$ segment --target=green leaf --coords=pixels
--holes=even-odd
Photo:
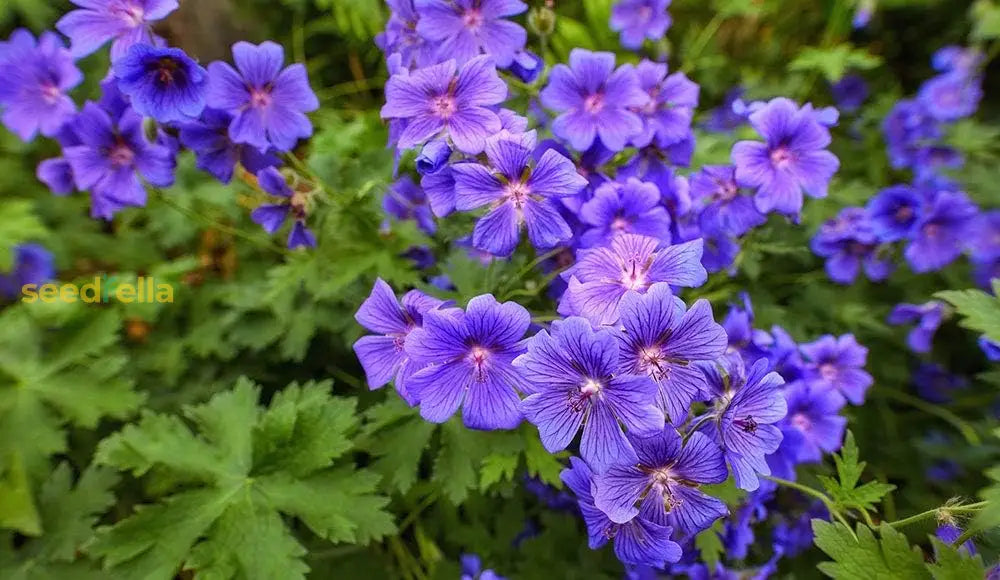
[[[79,557],[80,551],[93,536],[93,527],[99,518],[116,500],[110,489],[119,481],[114,471],[91,467],[84,471],[74,487],[72,471],[66,463],[58,465],[41,487],[38,499],[41,527],[45,531],[42,536],[25,541],[10,558],[3,558],[3,549],[0,545],[0,577],[15,579],[29,579],[48,580],[54,578],[78,578],[85,579],[102,577],[95,566]]]
[[[926,564],[934,580],[959,580],[984,578],[987,573],[980,554],[970,555],[967,550],[957,548],[931,535],[930,539],[934,548],[935,562]]]
[[[827,576],[841,580],[869,580],[874,577],[883,580],[913,580],[930,579],[930,574],[924,566],[923,556],[919,548],[909,546],[905,536],[884,523],[878,528],[881,541],[877,539],[869,528],[859,523],[856,528],[857,540],[845,525],[813,518],[812,525],[816,546],[833,559],[833,562],[823,562],[816,567]]]
[[[31,492],[31,488],[24,465],[19,453],[14,452],[8,456],[4,462],[0,463],[0,528],[6,528],[16,530],[26,535],[37,536],[42,533],[41,520]]]
[[[46,237],[47,231],[35,215],[32,201],[5,198],[4,202],[0,206],[0,272],[7,272],[12,269],[14,257],[13,252],[14,247],[24,242]]]
[[[983,334],[995,342],[1000,342],[1000,298],[996,295],[1000,293],[1000,281],[993,280],[993,295],[987,293],[977,289],[944,291],[939,292],[934,295],[948,302],[954,306],[962,317],[960,324],[964,327]]]
[[[443,493],[456,506],[467,498],[469,490],[477,488],[478,482],[476,468],[487,453],[484,441],[488,434],[467,430],[462,424],[461,419],[456,417],[441,425],[441,448],[434,465],[433,481],[440,485]]]
[[[360,446],[377,458],[371,466],[374,471],[383,475],[384,486],[405,494],[415,483],[422,455],[436,429],[435,425],[423,420],[415,409],[409,407],[396,396],[387,402],[369,409],[366,414],[370,421],[365,428]]]
[[[830,48],[805,48],[789,65],[789,69],[795,71],[815,71],[820,73],[831,83],[840,80],[849,69],[871,70],[881,65],[881,59],[861,49],[856,49],[847,44],[841,44]]]
[[[871,511],[875,509],[875,505],[888,493],[895,489],[895,485],[878,482],[869,482],[859,487],[857,486],[867,462],[859,461],[859,452],[852,432],[848,431],[840,453],[833,455],[838,475],[838,481],[826,476],[818,476],[821,482],[828,493],[838,507]]]
[[[700,532],[695,538],[695,546],[700,552],[702,561],[712,569],[720,561],[721,557],[725,552],[725,547],[720,536],[722,529],[722,520],[714,522],[713,526]]]
[[[974,41],[987,41],[1000,38],[1000,6],[991,0],[978,0],[972,5],[971,12],[973,26],[970,38]]]
[[[298,518],[318,536],[334,542],[367,543],[395,531],[391,516],[384,510],[389,500],[375,492],[380,477],[350,464],[335,466],[333,461],[352,448],[350,440],[356,429],[355,400],[330,397],[330,383],[291,384],[273,397],[267,410],[258,408],[259,388],[244,378],[230,391],[219,393],[205,404],[186,408],[181,417],[151,414],[99,443],[96,461],[140,475],[154,473],[166,484],[159,502],[140,506],[133,515],[104,530],[89,550],[103,560],[110,573],[124,577],[171,578],[183,567],[207,578],[303,578],[308,569],[302,558],[305,553],[282,516]]]

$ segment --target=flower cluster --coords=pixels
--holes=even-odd
[[[765,477],[775,472],[794,479],[794,465],[815,461],[840,446],[846,420],[838,414],[848,401],[860,405],[872,378],[862,370],[866,352],[850,335],[798,346],[780,327],[769,333],[752,329],[752,311],[734,309],[720,326],[706,300],[684,303],[677,292],[705,284],[709,273],[731,267],[741,238],[776,212],[797,222],[805,196],[823,197],[840,161],[827,150],[838,112],[782,98],[733,106],[763,139],[735,143],[729,165],[708,165],[685,174],[694,148],[693,120],[700,88],[684,75],[652,60],[618,65],[614,54],[573,49],[567,62],[527,77],[517,65],[525,40],[515,35],[498,45],[489,30],[511,30],[519,2],[452,3],[391,1],[392,16],[380,40],[390,71],[382,112],[399,162],[412,158],[416,175],[404,174],[387,190],[383,207],[394,220],[413,220],[429,235],[452,213],[475,211],[477,222],[462,244],[485,262],[510,256],[522,244],[522,229],[544,268],[558,271],[549,290],[560,318],[533,331],[529,312],[521,305],[481,294],[460,309],[415,290],[398,302],[390,287],[380,280],[356,316],[373,333],[354,345],[373,389],[393,381],[402,398],[430,422],[443,422],[458,414],[471,429],[513,429],[526,420],[536,426],[543,446],[554,453],[569,449],[577,453],[561,478],[576,496],[593,549],[610,542],[624,564],[686,571],[695,536],[723,517],[733,534],[765,512],[776,488]],[[667,2],[621,1],[613,9],[611,24],[629,48],[662,36],[668,25]],[[760,502],[734,513],[702,487],[730,479]],[[417,246],[410,253],[418,263],[433,264],[433,256]],[[504,106],[527,97],[528,117]]]
[[[56,28],[71,41],[68,50],[59,34],[46,31],[36,40],[28,31],[16,30],[6,42],[0,42],[0,71],[6,79],[0,93],[3,124],[27,142],[39,134],[57,140],[63,155],[40,163],[37,177],[59,196],[82,190],[90,193],[92,217],[110,219],[125,207],[145,207],[149,189],[172,186],[177,158],[183,145],[195,153],[198,167],[223,182],[230,182],[237,167],[257,176],[260,192],[287,199],[283,204],[261,206],[252,217],[270,233],[275,233],[290,214],[294,219],[288,238],[288,247],[315,246],[315,236],[304,226],[317,186],[302,181],[290,187],[277,177],[282,155],[295,147],[299,139],[311,136],[313,127],[306,114],[319,108],[302,64],[284,65],[284,50],[272,41],[257,45],[241,42],[232,47],[235,67],[216,61],[205,68],[179,48],[170,47],[152,31],[152,24],[179,8],[177,0],[73,0],[78,8],[63,16]],[[68,93],[84,79],[74,61],[95,52],[110,41],[112,67],[102,84],[103,96],[98,102],[86,101],[79,109]]]

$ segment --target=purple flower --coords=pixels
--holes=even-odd
[[[725,233],[713,231],[702,232],[704,247],[702,262],[708,273],[714,273],[729,269],[729,275],[735,275],[736,270],[733,266],[741,248],[737,240]]]
[[[952,262],[961,254],[964,240],[968,234],[969,227],[977,212],[977,208],[963,192],[938,191],[933,195],[916,226],[913,236],[904,251],[905,258],[915,272],[921,273],[940,269]]]
[[[587,184],[587,180],[578,174],[572,162],[553,150],[546,151],[532,168],[532,151],[516,139],[494,139],[487,142],[485,149],[491,168],[475,163],[461,163],[452,165],[451,170],[455,183],[456,209],[469,210],[490,204],[491,210],[475,224],[472,241],[475,247],[498,256],[510,256],[517,244],[522,223],[526,227],[529,239],[536,248],[549,249],[571,238],[572,233],[568,225],[559,213],[555,201],[560,198],[578,194]]]
[[[968,76],[961,72],[953,72],[940,75],[925,82],[921,87],[918,94],[918,99],[932,119],[945,122],[949,122],[970,116],[975,112],[983,95],[980,77]]]
[[[852,27],[856,30],[866,28],[871,21],[876,5],[876,0],[859,0],[852,19]]]
[[[417,363],[428,366],[415,374],[408,380],[408,389],[420,402],[420,415],[430,422],[443,423],[461,407],[464,425],[473,429],[513,429],[521,422],[518,391],[528,390],[528,386],[510,363],[524,351],[521,340],[530,325],[530,315],[523,307],[513,302],[498,303],[491,294],[476,297],[469,301],[466,311],[453,316],[438,310],[431,310],[424,314],[422,327],[412,330],[405,344],[406,354]]]
[[[869,88],[864,78],[856,74],[846,74],[839,81],[831,86],[831,91],[838,108],[844,111],[849,112],[857,110],[865,101],[869,95]]]
[[[672,22],[667,10],[671,0],[619,0],[612,8],[610,23],[611,30],[621,33],[620,41],[624,47],[634,50],[640,49],[646,37],[654,41],[663,38]]]
[[[944,309],[944,303],[937,301],[931,301],[921,305],[903,303],[896,305],[888,317],[888,323],[895,325],[917,323],[916,327],[908,334],[907,343],[912,351],[918,353],[926,353],[931,351],[933,338],[935,333],[942,321]]]
[[[745,195],[736,181],[735,168],[730,165],[705,165],[689,179],[691,199],[707,204],[700,213],[700,224],[703,229],[720,232],[734,236],[741,236],[750,230],[765,223],[767,218],[756,209],[752,197]]]
[[[935,535],[938,539],[947,544],[954,544],[961,536],[964,531],[952,523],[942,522],[935,531]],[[970,538],[958,547],[960,551],[964,549],[969,555],[976,555],[976,549],[974,544]]]
[[[280,45],[267,41],[257,45],[239,41],[232,47],[236,69],[224,62],[212,62],[208,68],[208,84],[206,102],[208,106],[232,113],[234,117],[229,129],[233,142],[252,145],[264,152],[272,147],[280,151],[288,151],[294,148],[299,138],[306,138],[312,135],[313,127],[306,113],[318,110],[319,103],[310,86],[305,66],[297,63],[284,68],[284,50]]]
[[[639,85],[639,80],[632,65],[622,65],[615,71],[615,54],[608,52],[593,52],[578,48],[571,51],[568,65],[557,64],[552,71],[549,83],[540,94],[542,105],[561,113],[552,123],[552,131],[556,136],[566,140],[578,151],[587,151],[598,137],[605,148],[614,152],[623,150],[629,140],[643,130],[643,120],[630,109],[645,107],[650,97]]]
[[[755,316],[749,295],[745,292],[739,292],[739,297],[741,304],[732,303],[722,324],[726,332],[729,342],[729,352],[742,356],[746,360],[756,360],[762,357],[766,357],[774,340],[766,331],[754,328],[754,320]]]
[[[422,37],[432,42],[439,43],[439,54],[454,59],[461,65],[482,54],[490,55],[499,67],[506,67],[510,65],[516,53],[524,48],[528,35],[521,26],[503,18],[526,12],[528,6],[520,0],[456,0],[452,2],[444,0],[415,0],[414,4],[420,17],[415,28]]]
[[[403,176],[389,187],[383,199],[382,209],[388,214],[401,221],[413,220],[423,232],[432,235],[436,232],[437,227],[425,192],[408,176]]]
[[[814,253],[827,259],[825,267],[831,279],[841,284],[849,284],[853,283],[862,267],[870,280],[879,281],[886,279],[894,269],[894,264],[878,246],[878,239],[864,209],[855,207],[849,207],[842,210],[835,219],[828,220],[823,224],[810,244]]]
[[[704,127],[707,131],[728,133],[745,122],[745,117],[737,113],[733,110],[733,106],[736,101],[741,99],[745,92],[744,88],[740,86],[735,86],[726,93],[722,103],[717,107],[709,112],[709,119],[705,122]]]
[[[196,154],[196,167],[210,174],[223,183],[229,183],[232,179],[237,163],[247,171],[255,174],[267,167],[273,167],[281,165],[281,159],[272,154],[260,152],[256,147],[234,143],[228,134],[233,117],[230,113],[216,109],[206,108],[198,120],[185,122],[178,124],[180,142]]]
[[[570,284],[559,303],[559,314],[584,316],[596,325],[614,324],[619,318],[618,304],[630,289],[643,295],[656,282],[666,282],[674,286],[695,287],[705,283],[707,273],[701,263],[703,244],[700,239],[659,249],[657,239],[631,234],[622,234],[614,238],[609,246],[578,251],[578,262],[561,275]]]
[[[417,29],[420,16],[413,4],[413,0],[387,0],[390,10],[390,16],[386,24],[385,31],[376,36],[375,43],[388,55],[398,55],[402,67],[409,68],[413,66],[420,68],[437,64],[438,50],[438,45],[421,36]]]
[[[40,286],[53,280],[55,276],[54,258],[51,252],[39,244],[31,243],[24,243],[14,247],[13,269],[6,274],[0,273],[0,296],[15,300],[20,294],[23,286],[32,284]]]
[[[907,185],[895,185],[882,190],[869,201],[866,209],[876,236],[883,242],[892,242],[911,237],[920,219],[922,210],[923,200],[919,192]]]
[[[635,178],[630,178],[623,183],[609,182],[598,187],[594,193],[594,197],[583,205],[578,216],[589,228],[580,239],[582,247],[604,246],[615,236],[625,233],[647,236],[669,244],[671,237],[670,227],[671,219],[666,209],[661,203],[660,190],[655,184],[641,181]]]
[[[615,523],[624,524],[639,516],[658,524],[671,527],[690,538],[711,526],[715,520],[726,515],[728,510],[723,502],[698,490],[699,485],[721,483],[727,479],[728,473],[722,452],[710,438],[700,433],[692,433],[684,444],[674,428],[669,426],[660,433],[644,439],[630,434],[628,438],[638,457],[638,461],[618,461],[606,471],[595,476],[594,487],[595,505]]]
[[[643,131],[631,139],[632,145],[642,148],[655,142],[658,147],[664,148],[682,141],[690,135],[692,118],[699,99],[699,86],[680,72],[667,76],[667,65],[643,59],[635,69],[641,89],[647,92],[649,100],[643,107],[637,110],[644,123]]]
[[[845,399],[836,391],[818,386],[811,386],[802,380],[787,384],[784,391],[787,407],[787,416],[781,425],[784,438],[779,455],[788,448],[796,463],[820,462],[824,454],[835,452],[841,447],[846,426],[847,419],[839,414],[845,403]]]
[[[490,57],[482,56],[473,59],[464,65],[456,78],[456,61],[450,60],[441,64],[417,70],[407,75],[393,75],[385,86],[386,103],[381,110],[382,119],[406,119],[406,127],[398,137],[397,148],[405,149],[421,144],[434,137],[447,135],[459,151],[475,155],[483,150],[487,138],[501,130],[501,120],[489,107],[504,102],[507,96],[507,87],[498,75]]]
[[[828,334],[815,341],[801,346],[802,353],[808,360],[804,376],[811,386],[830,389],[840,392],[853,404],[859,405],[864,402],[865,393],[873,382],[872,376],[863,370],[867,360],[868,349],[858,343],[853,334],[846,334],[838,338]]]
[[[935,70],[944,73],[948,73],[955,72],[970,76],[975,72],[982,63],[985,55],[977,48],[968,48],[952,45],[941,48],[936,51],[932,57],[932,65]]]
[[[914,170],[917,184],[932,181],[940,175],[943,169],[960,169],[964,164],[964,159],[961,153],[952,147],[941,145],[929,145],[920,147],[915,152]]]
[[[155,187],[169,187],[174,181],[175,156],[168,148],[149,142],[144,134],[141,116],[130,109],[115,123],[106,111],[93,102],[87,102],[72,124],[80,144],[65,148],[63,153],[71,168],[77,188],[82,191],[90,190],[92,199],[91,216],[108,219],[125,206],[144,206],[146,202],[146,189],[140,177]]]
[[[646,374],[656,382],[658,388],[656,402],[673,425],[679,425],[687,419],[691,403],[706,390],[706,377],[692,362],[713,360],[723,355],[728,344],[725,330],[714,321],[710,303],[699,299],[688,311],[682,301],[674,296],[668,284],[654,284],[644,295],[631,292],[625,295],[619,307],[624,332],[620,336],[620,362],[622,369],[631,374]]]
[[[513,60],[508,68],[508,71],[524,83],[531,84],[538,78],[545,67],[544,59],[540,56],[530,51],[520,51],[514,55]]]
[[[452,153],[451,148],[446,141],[440,140],[435,140],[425,144],[415,161],[417,172],[421,175],[430,175],[438,172],[446,166]]]
[[[411,407],[420,402],[408,388],[409,379],[421,366],[410,360],[404,349],[409,333],[423,324],[423,316],[427,311],[440,309],[444,302],[414,289],[404,295],[400,304],[390,286],[378,277],[369,297],[362,303],[355,316],[359,324],[377,335],[367,335],[357,340],[353,348],[365,371],[369,389],[379,389],[392,380],[398,393]],[[442,309],[443,313],[451,315],[457,313],[457,309]]]
[[[622,425],[631,433],[648,435],[663,430],[664,415],[655,405],[657,387],[648,376],[621,372],[619,365],[619,342],[609,329],[594,330],[588,321],[577,316],[552,323],[551,333],[541,329],[527,344],[527,352],[514,361],[525,380],[532,384],[533,392],[521,404],[522,411],[528,420],[537,426],[543,446],[552,454],[565,449],[583,427],[580,454],[595,471],[602,472],[616,462],[636,456],[623,432]]]
[[[1000,259],[1000,209],[980,213],[972,224],[971,231],[966,234],[967,239],[966,246],[972,261],[979,263],[987,263]]]
[[[83,77],[59,36],[51,32],[43,32],[36,46],[34,37],[27,30],[19,29],[13,33],[7,47],[6,57],[0,57],[0,77],[4,78],[0,86],[0,108],[4,109],[2,120],[7,127],[25,141],[32,141],[38,132],[48,137],[56,136],[65,123],[71,119],[77,109],[74,102],[66,93],[81,83]]]
[[[289,235],[287,243],[289,249],[294,249],[300,247],[316,247],[316,240],[314,234],[306,227],[305,222],[308,212],[309,196],[305,193],[292,190],[279,170],[273,167],[267,167],[257,173],[256,177],[260,188],[271,195],[282,199],[279,203],[262,205],[251,212],[251,219],[262,227],[267,233],[272,234],[276,233],[290,216],[294,220]]]
[[[939,123],[929,116],[924,108],[919,102],[910,100],[900,100],[883,120],[882,128],[886,141],[891,164],[894,168],[899,169],[910,166],[915,162],[916,153],[919,147],[937,139],[942,135]]]
[[[79,8],[68,13],[55,25],[60,32],[72,40],[71,50],[74,57],[78,58],[86,56],[94,52],[109,41],[113,41],[111,49],[111,58],[113,62],[125,55],[129,48],[135,44],[156,44],[163,41],[152,33],[151,24],[164,18],[179,7],[178,0],[71,0]]]
[[[994,362],[1000,362],[1000,343],[991,340],[986,336],[984,335],[979,337],[978,341],[978,345],[989,361]]]
[[[759,134],[765,138],[765,142],[741,141],[734,145],[731,156],[736,169],[736,179],[741,186],[757,188],[755,203],[759,212],[766,213],[773,210],[789,215],[798,215],[802,206],[802,190],[812,197],[825,197],[830,179],[839,167],[839,159],[825,149],[831,141],[829,131],[815,119],[811,111],[799,110],[793,102],[784,98],[777,98],[769,102],[762,108],[750,114],[749,121]]]
[[[459,580],[505,580],[505,578],[497,574],[491,569],[483,570],[480,557],[474,554],[463,554],[460,558],[462,575]]]
[[[570,460],[570,468],[563,470],[560,475],[561,480],[577,495],[580,509],[588,531],[588,544],[591,549],[598,549],[610,540],[614,540],[614,551],[619,560],[626,564],[647,565],[663,568],[666,564],[679,561],[682,555],[681,547],[671,539],[672,528],[655,523],[639,515],[625,524],[617,524],[611,521],[606,514],[595,506],[592,492],[594,475],[585,462],[573,456]]]
[[[183,51],[175,48],[158,48],[143,44],[136,44],[131,47],[125,55],[114,64],[113,69],[122,92],[129,97],[133,108],[139,113],[162,123],[191,120],[197,118],[205,108],[205,95],[208,81],[207,72]]]
[[[940,365],[933,363],[922,363],[913,373],[913,382],[920,397],[932,403],[943,404],[951,402],[956,391],[967,387],[968,383],[965,378],[949,372]]]
[[[725,455],[732,468],[736,485],[743,490],[754,491],[759,487],[758,474],[767,475],[771,472],[764,457],[776,451],[782,440],[782,433],[775,424],[786,416],[787,408],[781,390],[784,380],[776,372],[769,372],[767,359],[758,359],[749,370],[745,369],[740,357],[727,357],[720,359],[724,366],[717,364],[703,365],[708,379],[708,386],[719,400],[716,418],[719,436]]]

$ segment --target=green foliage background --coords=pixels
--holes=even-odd
[[[619,578],[622,569],[608,550],[592,552],[577,517],[545,509],[521,484],[525,473],[557,487],[562,458],[546,454],[530,425],[508,433],[472,433],[457,423],[429,425],[388,391],[369,392],[349,345],[363,333],[352,317],[378,275],[397,288],[430,288],[402,253],[415,243],[430,246],[458,290],[437,295],[463,302],[484,291],[521,302],[540,318],[553,314],[544,279],[528,252],[482,269],[449,244],[469,231],[468,219],[450,218],[432,240],[405,223],[381,231],[380,196],[391,179],[392,157],[378,113],[386,72],[373,39],[388,13],[380,0],[233,0],[225,34],[252,40],[274,39],[286,46],[289,57],[306,63],[323,107],[312,117],[318,133],[293,158],[302,173],[323,182],[326,193],[315,224],[320,247],[292,254],[250,222],[248,214],[264,197],[247,179],[226,187],[195,171],[190,153],[182,156],[177,185],[108,224],[89,219],[87,196],[54,197],[33,177],[36,163],[56,153],[53,143],[24,144],[0,131],[0,271],[10,266],[10,247],[35,240],[56,252],[60,281],[85,283],[100,275],[149,276],[176,287],[174,304],[9,304],[0,309],[0,578],[171,578],[183,567],[203,578],[429,578],[457,578],[457,554],[475,551],[496,571],[513,578]],[[955,292],[973,286],[965,263],[926,276],[900,270],[887,285],[861,282],[846,288],[831,284],[806,244],[820,223],[844,206],[862,204],[880,188],[908,178],[889,169],[878,125],[893,103],[930,76],[929,55],[945,44],[977,42],[997,54],[1000,8],[994,0],[885,0],[870,30],[852,33],[853,0],[674,0],[669,40],[649,48],[701,84],[703,112],[739,83],[754,97],[787,96],[829,105],[828,84],[850,69],[868,77],[875,95],[856,117],[843,122],[832,145],[843,164],[826,200],[809,200],[800,227],[776,219],[746,240],[735,277],[719,274],[687,297],[709,297],[719,317],[741,289],[751,294],[762,329],[780,323],[800,342],[852,331],[870,350],[868,369],[877,379],[865,406],[850,410],[850,425],[868,468],[845,475],[833,461],[800,474],[800,482],[841,499],[846,513],[893,521],[984,492],[991,502],[999,493],[997,423],[992,414],[1000,373],[987,370],[974,341],[978,332],[997,333],[997,304],[985,294]],[[923,567],[933,516],[896,529],[818,523],[818,548],[783,566],[783,573],[814,578],[818,561],[836,577],[947,578],[975,577],[983,565],[942,546],[936,565]],[[917,359],[903,348],[905,330],[885,325],[885,315],[898,302],[922,303],[945,290],[974,333],[950,321],[940,331],[932,359],[973,377],[972,386],[945,408],[917,399],[909,378]],[[978,118],[955,125],[948,139],[965,153],[967,165],[956,177],[981,207],[996,207],[1000,180],[1000,125],[997,121],[1000,71],[995,63],[986,71],[986,96]],[[618,50],[617,37],[606,28],[611,1],[556,2],[557,27],[544,46],[548,63],[563,61],[572,47]],[[2,37],[15,27],[50,28],[69,3],[13,0],[0,6]],[[985,562],[996,561],[1000,508],[992,505],[974,523]],[[699,133],[695,164],[726,161],[734,136]],[[205,60],[220,57],[206,40],[169,24],[169,40]],[[962,476],[945,486],[927,480],[925,468],[944,457],[962,464]],[[75,96],[93,98],[108,62],[96,55],[83,62],[89,81]],[[758,565],[770,556],[769,539],[761,535],[749,560]],[[850,496],[861,471],[878,492]],[[528,520],[539,532],[513,547]]]

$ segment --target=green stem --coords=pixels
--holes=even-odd
[[[438,498],[438,492],[435,491],[427,495],[399,524],[397,535],[400,534],[416,521],[421,513],[436,502]]]
[[[908,526],[931,518],[936,518],[941,512],[960,513],[974,511],[978,511],[989,503],[985,501],[952,507],[944,506],[925,511],[906,518],[888,523],[892,527],[896,528]]]
[[[701,32],[686,55],[685,61],[680,69],[686,73],[691,71],[696,61],[707,46],[710,41],[718,31],[725,19],[718,11]]]
[[[819,500],[826,506],[831,515],[846,527],[856,541],[857,537],[846,519],[836,507],[831,499],[821,492],[807,486],[791,481],[771,476],[763,476],[767,479],[782,486],[794,489]]]
[[[161,190],[153,188],[152,191],[154,197],[182,214],[199,222],[209,227],[249,242],[260,248],[277,252],[283,255],[291,255],[290,251],[278,247],[271,243],[261,243],[260,239],[236,228],[221,223],[192,209],[179,204],[161,191]]]
[[[890,399],[910,406],[927,414],[935,416],[952,425],[966,440],[970,445],[979,446],[981,440],[975,429],[960,417],[948,410],[929,403],[911,395],[899,391],[875,389],[871,392],[877,396]]]

